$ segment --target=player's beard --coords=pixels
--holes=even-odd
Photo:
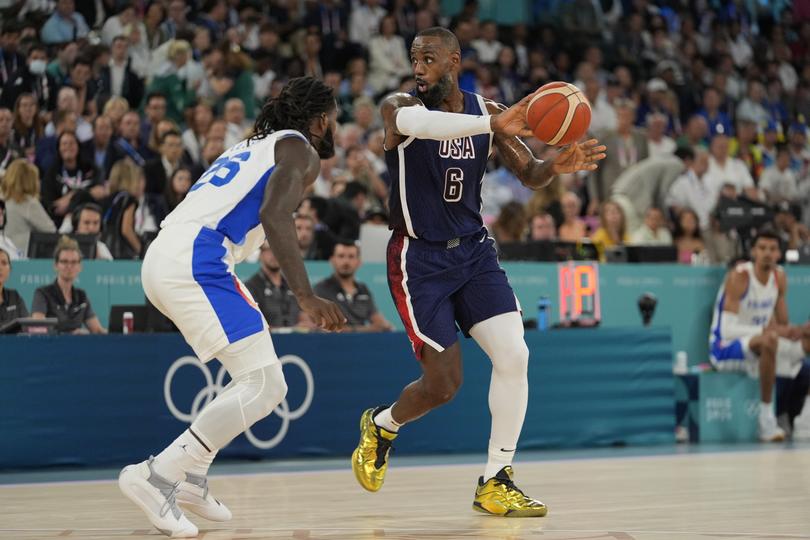
[[[334,134],[331,125],[324,133],[323,137],[312,134],[312,137],[319,139],[318,143],[315,147],[319,156],[322,160],[329,159],[335,155]]]
[[[453,87],[452,75],[448,73],[441,78],[433,85],[428,87],[427,92],[419,92],[418,89],[416,95],[424,104],[429,109],[438,108],[451,92]]]

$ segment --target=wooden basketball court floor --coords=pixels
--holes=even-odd
[[[736,539],[810,539],[810,445],[780,446],[761,445],[718,449],[696,447],[643,450],[620,449],[592,452],[524,453],[515,465],[518,485],[550,506],[547,518],[509,519],[488,517],[471,511],[474,483],[481,470],[480,456],[394,457],[384,488],[376,494],[366,493],[356,483],[346,460],[274,463],[214,465],[210,484],[214,494],[231,506],[235,519],[227,524],[213,523],[192,515],[204,540],[309,539],[524,539],[563,540],[598,539],[639,540]],[[65,474],[48,471],[0,476],[0,538],[7,539],[156,540],[164,537],[149,525],[144,516],[118,492],[114,470]],[[102,480],[57,481],[89,475]]]

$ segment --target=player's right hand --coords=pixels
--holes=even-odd
[[[347,321],[341,310],[335,303],[313,295],[299,301],[300,307],[317,326],[327,331],[337,331],[342,329],[345,325]]]
[[[493,132],[500,133],[509,136],[530,137],[534,135],[527,123],[527,109],[530,102],[539,90],[534,93],[530,94],[500,113],[492,116],[491,125]]]

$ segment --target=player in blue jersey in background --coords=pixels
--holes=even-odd
[[[411,48],[411,59],[416,82],[416,95],[394,94],[384,100],[381,110],[385,126],[385,154],[391,180],[390,206],[392,235],[387,254],[389,287],[423,372],[421,377],[407,386],[392,406],[383,405],[362,413],[360,442],[352,457],[352,466],[359,483],[370,492],[381,489],[388,464],[388,453],[400,427],[452,399],[462,382],[462,365],[457,329],[474,338],[493,362],[489,400],[492,422],[487,465],[476,489],[473,508],[487,514],[518,517],[545,516],[546,505],[525,495],[514,483],[511,465],[526,411],[528,396],[527,372],[529,353],[523,337],[523,323],[518,302],[497,259],[496,251],[481,218],[481,182],[492,147],[496,147],[504,164],[529,188],[542,189],[558,174],[595,170],[606,149],[595,140],[571,145],[549,161],[538,161],[518,136],[532,136],[526,124],[526,111],[531,95],[509,108],[459,89],[460,47],[455,35],[443,28],[430,28],[419,33]]]
[[[346,321],[338,306],[313,294],[299,249],[293,215],[307,189],[319,175],[321,161],[334,155],[333,139],[337,110],[332,90],[317,78],[305,77],[290,80],[277,97],[267,100],[256,122],[253,135],[225,151],[198,180],[181,203],[161,224],[161,230],[147,252],[142,267],[142,282],[149,301],[174,322],[202,363],[217,357],[232,380],[179,437],[154,458],[124,468],[119,476],[119,487],[126,496],[142,509],[155,527],[170,537],[197,537],[198,529],[183,513],[180,506],[213,521],[227,521],[232,517],[228,508],[209,493],[206,474],[219,449],[276,408],[286,395],[287,385],[264,318],[247,289],[234,272],[234,265],[259,248],[266,238],[302,310],[324,330],[340,330]]]

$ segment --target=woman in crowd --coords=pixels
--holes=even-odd
[[[513,201],[506,204],[502,207],[499,215],[492,226],[492,232],[498,244],[518,242],[525,240],[528,219],[524,208],[522,204]]]
[[[600,212],[600,226],[594,233],[591,238],[596,247],[599,254],[600,261],[604,262],[606,259],[606,250],[613,247],[625,245],[629,240],[627,233],[624,214],[620,206],[614,202],[607,201],[602,204]]]
[[[77,242],[69,237],[62,237],[57,246],[54,256],[54,268],[57,274],[56,280],[50,285],[38,288],[35,292],[31,310],[33,318],[41,319],[53,317],[57,319],[56,330],[61,333],[83,334],[85,333],[102,334],[107,332],[101,325],[91,306],[90,300],[85,291],[73,286],[82,269],[81,261],[82,256]]]
[[[144,199],[146,182],[142,169],[131,160],[127,158],[117,162],[113,167],[110,176],[110,190],[114,191],[109,208],[104,216],[105,226],[104,241],[115,259],[136,259],[142,254],[143,242],[137,231],[139,227],[137,220],[142,218],[138,211],[140,207],[140,201]]]
[[[57,138],[57,159],[45,175],[42,184],[42,203],[56,223],[60,224],[62,220],[67,213],[72,199],[78,192],[86,190],[95,201],[101,200],[106,194],[106,187],[101,183],[101,178],[93,165],[84,161],[81,157],[79,151],[79,141],[76,135],[70,131],[65,131]]]
[[[182,166],[175,170],[166,186],[165,196],[167,207],[167,211],[170,212],[185,198],[193,183],[192,173],[189,168]]]
[[[208,131],[213,121],[214,117],[212,109],[208,103],[202,102],[198,102],[194,108],[192,119],[189,127],[183,132],[182,137],[183,146],[190,157],[193,163],[198,164],[201,160],[202,149],[203,149]]]
[[[6,224],[5,231],[8,236],[24,255],[28,252],[29,237],[31,232],[56,232],[55,226],[40,202],[40,178],[38,168],[24,159],[17,159],[10,164],[2,181],[0,193],[6,202]]]
[[[35,152],[37,141],[44,135],[44,126],[39,114],[37,102],[36,98],[30,93],[23,93],[17,99],[15,103],[13,124],[12,129],[12,140],[15,145],[23,150],[28,159],[33,159]]]
[[[24,301],[17,291],[5,287],[10,275],[12,265],[9,253],[0,248],[0,327],[12,320],[28,316],[28,312]]]
[[[702,254],[705,250],[705,246],[699,226],[699,219],[695,211],[689,208],[685,208],[680,211],[677,217],[674,234],[674,242],[678,252],[678,261],[685,264],[691,264],[693,256]]]
[[[558,236],[560,240],[571,242],[579,242],[588,236],[586,223],[579,217],[582,206],[580,198],[574,193],[569,191],[564,194],[561,201],[563,220],[558,229]]]

